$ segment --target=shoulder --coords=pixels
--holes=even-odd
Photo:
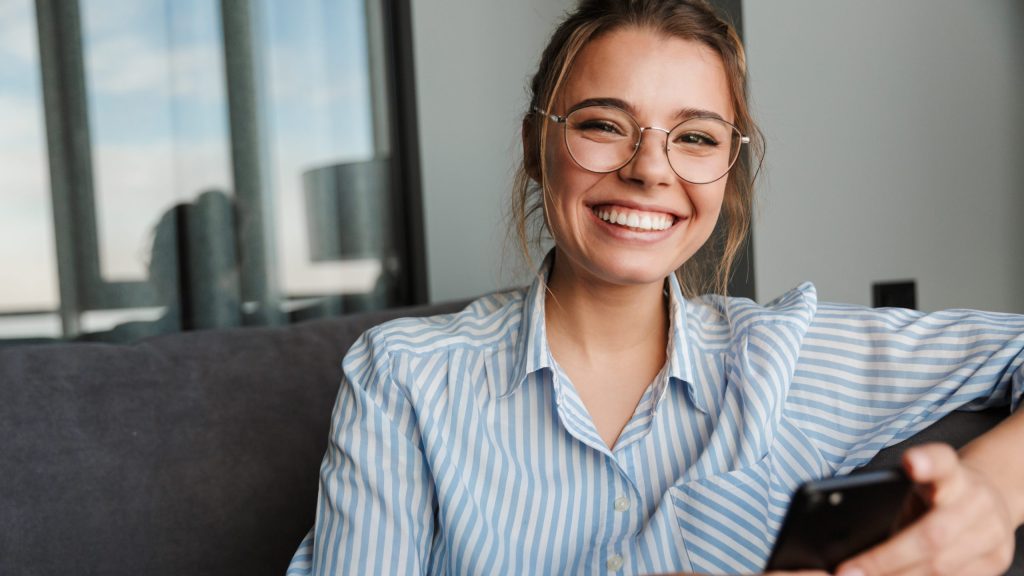
[[[360,339],[365,347],[389,354],[431,355],[458,349],[481,349],[501,347],[515,337],[522,322],[522,313],[526,290],[524,288],[493,293],[476,299],[459,312],[432,316],[400,318],[383,323],[368,330]]]
[[[493,349],[506,346],[509,340],[515,338],[520,322],[523,298],[523,290],[511,290],[479,297],[457,313],[413,318],[400,318],[379,324],[361,334],[352,345],[341,364],[347,383],[381,397],[391,397],[396,390],[401,389],[408,395],[408,389],[440,384],[439,376],[446,372],[445,366],[455,349]]]
[[[687,319],[688,327],[699,331],[724,333],[734,339],[757,327],[788,327],[803,333],[814,319],[818,311],[817,290],[811,282],[805,282],[763,305],[747,298],[716,295],[707,295],[687,301]]]
[[[511,349],[520,330],[525,290],[511,290],[484,296],[472,302],[459,312],[432,316],[399,318],[377,325],[362,334],[344,358],[342,367],[347,383],[377,396],[380,404],[389,404],[388,398],[398,398],[393,403],[397,406],[424,394],[447,386],[447,377],[454,355],[464,351],[472,358],[493,356],[495,352]]]
[[[821,305],[809,332],[815,339],[860,344],[870,343],[877,346],[887,346],[905,349],[915,346],[924,345],[944,346],[950,350],[963,346],[972,346],[986,343],[994,345],[1024,336],[1024,315],[1020,315],[964,309],[953,309],[928,312],[899,308],[873,308],[857,305],[827,303]]]

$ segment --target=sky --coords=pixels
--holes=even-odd
[[[51,209],[48,194],[49,181],[43,120],[33,6],[32,0],[0,0],[0,125],[0,269],[5,277],[0,281],[0,309],[13,307],[52,308],[58,303]]]
[[[145,279],[153,227],[167,208],[212,189],[230,192],[232,184],[219,4],[216,0],[81,0],[82,30],[102,276],[109,281]],[[372,128],[363,3],[358,0],[257,1],[257,22],[268,182],[272,189],[280,275],[286,293],[355,292],[367,289],[380,271],[376,262],[309,263],[301,173],[314,167],[369,158],[373,154]],[[0,283],[0,310],[54,310],[59,304],[34,9],[33,0],[0,0],[0,268],[6,276]]]

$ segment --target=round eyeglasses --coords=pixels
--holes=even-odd
[[[688,118],[670,130],[653,126],[641,127],[631,114],[617,107],[601,105],[592,105],[579,108],[564,116],[549,114],[538,108],[537,112],[555,122],[563,125],[565,142],[571,157],[581,167],[594,173],[609,173],[619,170],[633,160],[639,149],[643,135],[648,129],[663,132],[667,135],[665,150],[670,165],[678,177],[693,184],[707,184],[718,180],[726,175],[738,158],[741,146],[750,142],[750,138],[743,135],[736,126],[719,118],[700,116]]]

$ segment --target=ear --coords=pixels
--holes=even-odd
[[[523,163],[525,172],[529,178],[537,183],[541,183],[541,174],[539,152],[539,144],[537,140],[535,114],[532,113],[525,116],[522,122],[522,129]]]

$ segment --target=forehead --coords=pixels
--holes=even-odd
[[[735,121],[729,84],[721,57],[713,50],[703,44],[639,28],[624,28],[601,36],[587,44],[577,55],[558,99],[562,113],[583,100],[593,98],[615,98],[625,101],[634,109],[640,121],[656,123],[670,120],[680,109],[697,109],[715,112],[730,122]]]

